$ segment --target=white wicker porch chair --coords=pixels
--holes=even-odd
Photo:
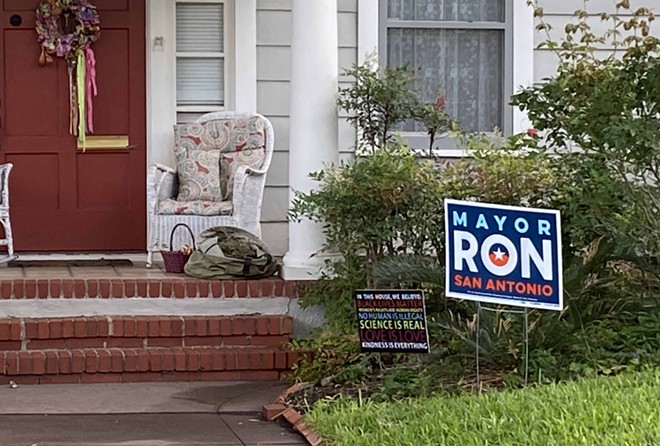
[[[4,239],[0,239],[0,246],[7,246],[7,250],[8,256],[0,259],[0,263],[8,262],[14,258],[13,238],[10,221],[9,206],[9,175],[14,164],[9,163],[0,165],[0,223],[4,229]]]
[[[263,148],[263,158],[258,164],[246,165],[238,163],[233,178],[233,188],[229,184],[230,196],[214,197],[212,202],[195,202],[187,207],[185,201],[176,201],[179,194],[179,175],[175,169],[161,165],[155,165],[151,167],[148,180],[148,208],[150,225],[147,266],[151,266],[154,252],[169,250],[170,234],[176,224],[183,223],[189,226],[196,235],[213,226],[232,226],[242,228],[260,237],[261,233],[260,219],[266,175],[271,162],[274,145],[274,134],[272,124],[262,115],[231,112],[214,112],[202,116],[194,123],[175,126],[175,151],[192,142],[183,139],[191,132],[204,132],[204,135],[196,135],[193,144],[205,145],[205,151],[211,145],[211,151],[219,151],[221,156],[237,152],[232,150],[239,146],[254,148],[257,144]],[[174,236],[174,249],[190,243],[187,231],[178,231]],[[228,130],[230,134],[223,134]],[[201,213],[195,213],[201,209]]]

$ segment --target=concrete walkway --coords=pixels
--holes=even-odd
[[[13,389],[7,386],[0,388],[0,445],[5,446],[202,446],[220,445],[253,446],[297,446],[306,444],[300,436],[275,424],[261,421],[259,414],[262,405],[272,402],[285,386],[271,383],[147,383],[143,384],[97,385],[51,385],[23,386]]]

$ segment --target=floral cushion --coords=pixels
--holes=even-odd
[[[220,163],[219,165],[220,152],[216,151],[190,150],[178,151],[176,155],[177,161],[177,168],[179,180],[179,192],[177,200],[181,202],[202,201],[221,201],[220,173]]]
[[[234,181],[235,174],[239,166],[243,165],[249,167],[256,168],[260,168],[263,163],[265,156],[265,150],[262,148],[250,148],[231,153],[222,153],[221,164],[221,177],[220,182],[222,197],[223,200],[232,200]]]
[[[158,201],[157,214],[166,215],[201,215],[206,216],[231,215],[233,210],[232,202],[226,201],[195,201],[183,202],[172,199],[164,199]]]
[[[265,147],[265,130],[263,121],[259,116],[246,118],[225,120],[216,120],[203,123],[192,123],[175,125],[174,131],[175,135],[175,152],[183,150],[218,150],[222,152],[234,152],[243,150],[250,147]]]
[[[239,119],[217,120],[200,123],[179,124],[174,127],[175,137],[175,152],[177,160],[180,185],[177,201],[183,202],[198,201],[213,201],[232,200],[233,182],[236,170],[241,165],[258,168],[262,165],[265,155],[265,130],[264,121],[258,116]]]

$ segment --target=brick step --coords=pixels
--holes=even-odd
[[[278,278],[257,280],[234,280],[212,281],[180,277],[152,278],[119,277],[111,279],[103,278],[59,278],[37,279],[0,279],[0,299],[38,299],[139,298],[268,298],[275,297],[298,298],[303,284],[298,282],[286,281]]]
[[[21,384],[58,383],[112,383],[146,381],[169,381],[278,380],[299,360],[301,353],[287,350],[286,346],[293,331],[293,318],[285,315],[249,315],[221,316],[112,316],[37,318],[0,318],[0,384],[12,381]]]
[[[98,348],[142,348],[211,346],[216,347],[239,346],[262,346],[281,347],[287,343],[293,330],[293,320],[290,316],[280,315],[254,315],[242,316],[112,316],[45,318],[0,318],[0,351],[23,351]]]
[[[120,348],[82,349],[34,351],[8,351],[0,353],[1,365],[0,385],[13,381],[18,384],[110,383],[173,381],[234,381],[279,380],[304,354],[275,347],[248,347],[198,347],[142,348],[136,349]]]

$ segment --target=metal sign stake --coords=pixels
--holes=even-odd
[[[524,343],[525,355],[524,380],[524,384],[525,388],[528,384],[529,370],[529,339],[528,308],[524,307],[524,323],[525,339]]]
[[[524,386],[527,386],[529,381],[529,325],[528,308],[525,307],[522,311],[518,310],[508,310],[505,308],[491,308],[482,306],[480,302],[476,302],[477,307],[476,322],[476,384],[478,389],[481,389],[480,362],[480,323],[482,312],[482,310],[498,313],[506,312],[516,314],[522,314],[524,322]]]
[[[481,386],[480,373],[480,327],[481,313],[482,307],[480,302],[477,302],[476,333],[476,381],[477,387],[479,390]]]

